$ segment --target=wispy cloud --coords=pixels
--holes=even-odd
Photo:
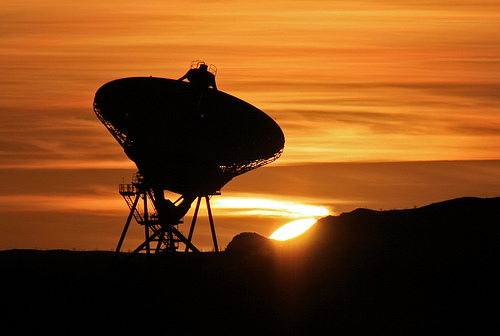
[[[69,109],[41,110],[37,111],[13,109],[3,109],[1,112],[4,119],[0,129],[0,154],[2,158],[0,168],[11,168],[15,167],[24,168],[64,168],[93,167],[100,166],[104,168],[128,168],[134,165],[129,161],[118,143],[109,135],[107,131],[93,115],[92,108],[86,109],[79,109],[75,110]]]

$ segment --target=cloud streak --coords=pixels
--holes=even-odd
[[[282,201],[267,197],[263,198],[257,198],[253,195],[248,195],[244,197],[226,197],[217,199],[214,199],[213,205],[225,212],[229,214],[248,215],[254,215],[295,218],[296,217],[309,217],[318,218],[323,217],[329,214],[329,210],[323,207],[311,205],[302,204],[288,200],[286,201]]]

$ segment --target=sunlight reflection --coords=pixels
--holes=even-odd
[[[283,241],[292,238],[301,234],[307,230],[318,221],[315,219],[302,219],[300,220],[294,221],[283,226],[278,229],[272,234],[268,237],[272,239]]]

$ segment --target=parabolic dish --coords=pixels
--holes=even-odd
[[[189,83],[170,79],[150,77],[137,77],[114,80],[104,85],[96,92],[94,102],[95,113],[124,149],[126,154],[137,166],[140,172],[152,187],[171,191],[185,195],[202,195],[214,193],[236,176],[276,160],[280,155],[284,146],[284,136],[282,131],[273,119],[249,103],[223,92],[207,88],[203,90]]]

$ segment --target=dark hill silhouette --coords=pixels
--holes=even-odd
[[[500,199],[462,198],[429,205],[416,209],[381,211],[357,209],[352,212],[322,219],[303,235],[281,244],[280,253],[299,260],[294,266],[297,281],[303,284],[300,296],[322,298],[318,301],[305,299],[305,303],[299,305],[297,315],[306,315],[307,325],[328,321],[334,308],[337,320],[331,322],[332,328],[348,321],[361,320],[360,316],[368,317],[371,322],[353,327],[368,331],[372,328],[384,330],[400,330],[403,334],[433,331],[447,334],[453,330],[486,330],[493,327],[492,307],[499,298],[497,294],[498,245],[500,217]]]
[[[230,243],[226,246],[226,252],[235,256],[242,256],[249,257],[257,255],[268,255],[274,252],[274,242],[268,238],[262,236],[254,232],[245,232],[239,234],[234,237]]]
[[[500,198],[482,199],[469,197],[452,200],[434,204],[415,209],[376,211],[365,209],[357,209],[349,213],[344,213],[337,217],[330,217],[322,219],[314,227],[296,240],[303,240],[310,239],[309,245],[316,245],[321,249],[351,249],[357,251],[377,251],[386,250],[404,252],[403,251],[424,253],[429,252],[444,252],[448,250],[458,254],[467,251],[474,254],[477,249],[482,250],[493,243],[491,234],[495,232],[496,224],[500,214]]]
[[[415,209],[380,211],[361,209],[322,219],[303,235],[285,242],[272,241],[255,233],[243,233],[235,237],[223,253],[169,254],[147,261],[143,255],[129,263],[111,269],[112,252],[29,251],[15,250],[0,252],[5,307],[10,307],[2,317],[3,331],[12,326],[18,335],[26,331],[77,333],[137,334],[182,332],[186,334],[208,333],[221,334],[318,334],[327,330],[329,334],[465,334],[497,334],[499,330],[495,308],[498,303],[498,224],[500,220],[500,199],[459,198]]]

